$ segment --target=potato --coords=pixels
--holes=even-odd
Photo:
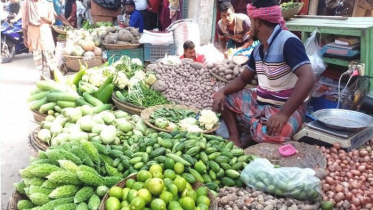
[[[226,68],[224,67],[220,67],[219,70],[219,72],[225,72]]]
[[[233,74],[236,76],[238,76],[240,72],[239,73],[239,68],[237,65],[233,70]]]
[[[225,70],[225,74],[227,75],[228,74],[232,74],[234,72],[232,70],[228,69],[229,70]]]
[[[228,68],[232,70],[236,67],[236,65],[231,63],[232,64],[229,64]]]
[[[220,72],[219,75],[221,76],[225,76],[225,73]]]
[[[243,67],[239,69],[239,72],[242,73],[243,72],[245,68]]]
[[[231,80],[232,79],[232,75],[230,74],[229,74],[224,77],[228,80]]]

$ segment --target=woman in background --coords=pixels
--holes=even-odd
[[[187,17],[182,17],[182,10],[183,0],[163,0],[162,11],[161,9],[160,19],[162,30],[164,30],[171,25],[174,21],[179,20]]]
[[[70,23],[73,28],[76,28],[77,26],[77,9],[76,0],[68,0],[66,1],[65,10],[65,17],[69,23]]]

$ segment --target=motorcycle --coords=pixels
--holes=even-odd
[[[6,19],[1,20],[1,63],[10,63],[16,55],[24,53],[28,53],[28,49],[24,44],[23,37],[22,24],[22,20],[20,19],[12,24],[10,21],[8,16]]]

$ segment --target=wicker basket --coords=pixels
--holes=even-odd
[[[83,60],[83,57],[79,56],[65,56],[63,57],[66,65],[69,69],[76,72],[80,70],[80,64],[84,65],[87,64],[88,68],[90,68],[102,65],[104,62],[105,61],[101,58],[103,57],[96,57],[92,59],[87,60]]]
[[[62,30],[55,26],[52,26],[52,27],[57,33],[65,35],[68,33],[66,31]]]
[[[16,190],[12,195],[12,196],[9,201],[7,205],[6,210],[18,210],[17,205],[18,201],[25,199],[27,199],[27,197],[18,193]]]
[[[299,4],[293,8],[287,10],[283,10],[282,13],[282,15],[285,20],[289,19],[293,17],[299,13],[303,6],[303,2],[296,2]]]
[[[171,131],[163,129],[160,128],[155,126],[151,123],[150,122],[150,117],[151,115],[156,109],[161,108],[170,108],[185,109],[193,111],[197,114],[201,111],[195,108],[182,105],[156,105],[158,106],[153,106],[146,109],[141,112],[141,117],[147,125],[156,130],[170,133]],[[202,133],[211,133],[217,130],[219,126],[219,124],[215,125],[212,129],[208,130],[206,130]]]
[[[107,49],[114,49],[118,50],[123,49],[135,49],[140,47],[142,45],[140,44],[128,44],[130,45],[126,44],[128,45],[118,44],[107,44],[103,43],[104,47]]]
[[[223,82],[228,83],[229,81],[217,74],[216,74],[210,70],[209,73],[215,78]],[[247,84],[245,88],[248,89],[255,88],[256,86],[251,84]]]
[[[314,169],[319,168],[326,168],[326,158],[324,154],[318,149],[314,146],[301,142],[291,141],[280,144],[268,143],[262,143],[249,147],[244,150],[245,154],[252,155],[256,155],[260,157],[268,159],[272,164],[276,164],[282,167],[289,167],[310,168]],[[300,152],[291,156],[287,157],[282,156],[278,151],[279,148],[286,144],[290,144]]]
[[[41,129],[41,127],[36,128],[32,133],[31,132],[29,139],[30,137],[30,145],[37,151],[46,151],[49,147],[46,143],[42,142],[38,137],[38,133]]]
[[[61,42],[65,42],[66,40],[66,38],[62,38],[56,37],[56,40]]]
[[[218,199],[214,196],[210,190],[208,192],[208,196],[210,200],[210,205],[209,210],[217,210],[218,206]],[[115,185],[113,186],[117,186],[123,188],[125,187],[125,184],[128,179],[132,179],[136,180],[136,174],[131,174],[126,178],[119,182]],[[105,210],[105,204],[109,196],[108,197],[108,193],[106,193],[106,194],[101,201],[101,203],[99,209],[100,210]],[[200,187],[204,185],[196,181],[192,186],[194,190],[198,189]]]
[[[112,97],[112,101],[113,100],[117,109],[124,111],[131,114],[141,115],[141,112],[145,109],[144,107],[140,107],[126,102],[120,101],[113,93]]]
[[[45,119],[47,115],[45,114],[41,114],[39,111],[35,110],[31,110],[33,113],[34,118],[37,122],[41,122],[46,120]]]

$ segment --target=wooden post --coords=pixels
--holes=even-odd
[[[357,17],[357,13],[359,9],[359,6],[358,5],[360,0],[355,0],[354,3],[352,15],[352,17]]]
[[[318,6],[319,0],[310,0],[309,8],[308,13],[310,15],[317,15]]]

